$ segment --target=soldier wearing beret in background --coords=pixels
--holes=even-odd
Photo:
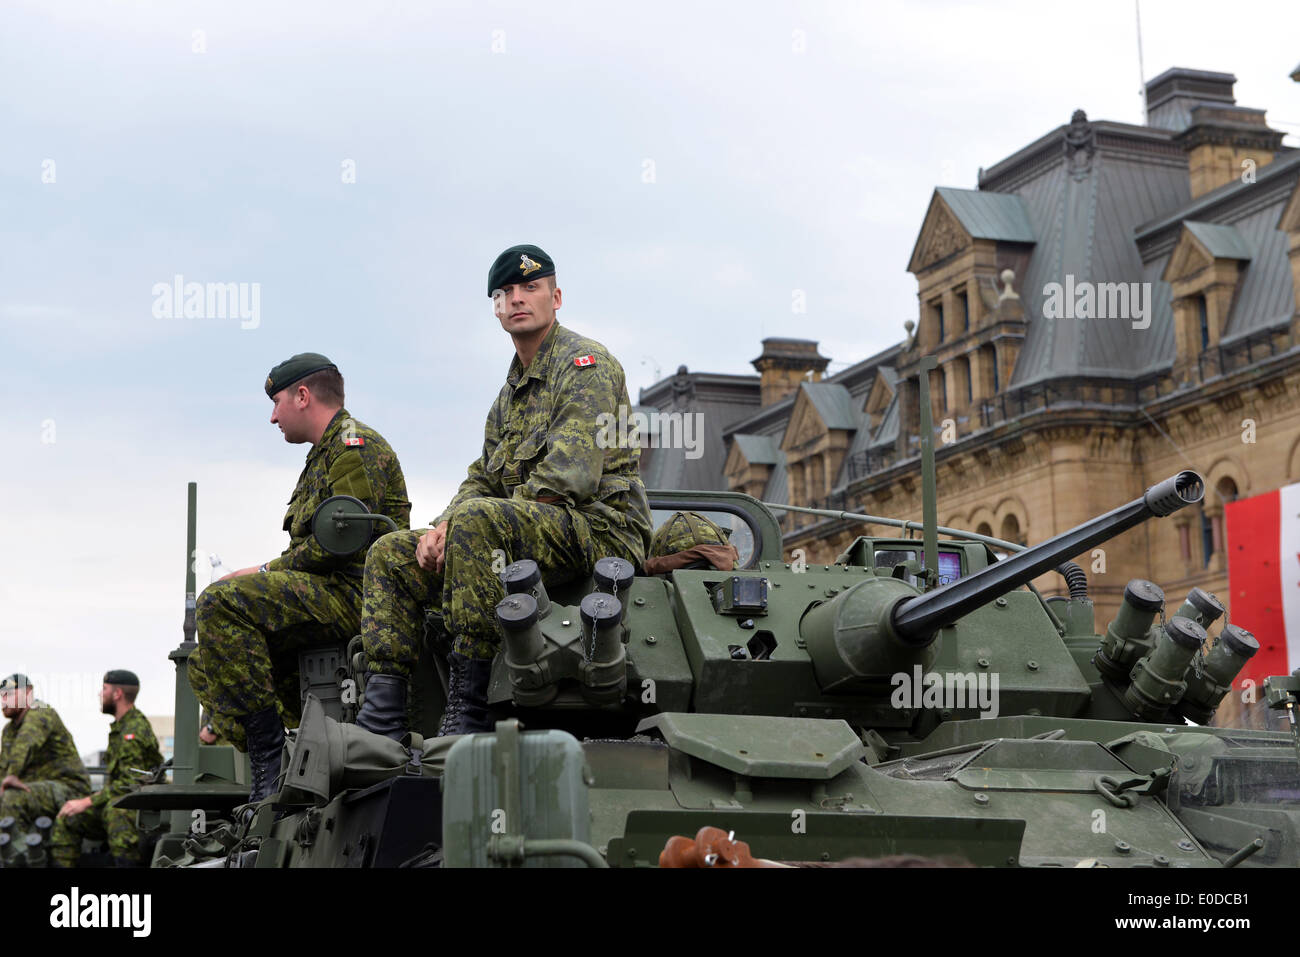
[[[72,737],[54,708],[35,699],[33,686],[25,675],[15,674],[0,681],[0,709],[8,720],[0,736],[0,817],[13,816],[15,821],[14,835],[30,831],[35,820],[42,816],[55,817],[66,801],[90,793],[90,781]]]
[[[417,657],[425,604],[435,606],[452,641],[447,705],[439,734],[459,734],[493,729],[486,698],[491,661],[501,641],[493,609],[505,593],[494,564],[494,550],[508,563],[528,557],[537,562],[547,587],[590,574],[597,558],[614,555],[640,565],[651,535],[650,511],[638,468],[638,444],[601,441],[601,416],[618,417],[619,405],[630,405],[623,368],[601,345],[560,326],[555,317],[562,300],[552,259],[535,245],[520,245],[503,251],[490,268],[487,289],[502,327],[511,336],[515,350],[504,385],[487,417],[482,453],[431,530],[389,533],[371,547],[366,563],[361,631],[370,671],[356,723],[373,732],[399,739],[407,729],[407,683]]]
[[[77,863],[83,838],[105,839],[116,864],[122,867],[138,866],[139,835],[135,823],[136,811],[111,807],[113,801],[135,790],[140,784],[142,771],[153,772],[163,761],[154,732],[147,718],[133,706],[139,690],[139,679],[132,671],[111,670],[104,675],[101,697],[101,712],[115,716],[109,731],[104,787],[92,795],[67,801],[58,812],[51,838],[50,854],[56,867],[74,867]]]
[[[270,422],[279,425],[287,442],[312,444],[282,524],[290,536],[289,548],[263,565],[241,569],[206,587],[197,599],[196,616],[198,647],[189,660],[188,675],[199,701],[210,710],[214,731],[249,754],[252,773],[251,802],[264,800],[273,790],[285,737],[284,720],[295,722],[299,714],[297,652],[302,646],[328,641],[347,642],[358,630],[365,552],[340,557],[325,552],[312,536],[311,519],[319,505],[329,497],[343,493],[359,499],[369,511],[390,516],[400,528],[409,528],[410,504],[399,460],[383,436],[350,416],[344,405],[344,382],[336,366],[321,354],[297,354],[271,370],[264,387],[273,404]]]

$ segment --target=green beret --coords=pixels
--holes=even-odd
[[[311,374],[327,369],[333,369],[337,372],[337,367],[326,357],[317,353],[300,353],[275,366],[268,375],[265,385],[266,394],[272,398],[276,393]]]
[[[0,681],[0,691],[22,690],[31,686],[30,678],[20,673],[16,673],[7,677]]]
[[[675,512],[655,533],[646,557],[664,557],[700,545],[727,545],[730,532],[721,528],[706,517],[696,512]]]
[[[524,244],[510,247],[499,255],[490,268],[488,279],[488,294],[490,298],[496,289],[528,280],[543,278],[555,275],[556,271],[553,260],[541,249],[534,245]]]
[[[131,686],[139,686],[140,682],[136,674],[128,670],[122,669],[117,669],[106,672],[103,679],[103,683],[112,685]]]

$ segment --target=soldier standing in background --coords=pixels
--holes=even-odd
[[[501,252],[489,271],[488,288],[496,316],[515,346],[506,381],[488,415],[482,452],[449,505],[428,530],[391,532],[371,547],[366,563],[361,630],[370,672],[357,725],[399,739],[407,730],[407,684],[418,654],[425,604],[438,606],[452,639],[447,706],[439,735],[492,730],[486,698],[492,659],[501,640],[493,608],[505,595],[494,561],[497,551],[507,563],[529,557],[537,562],[547,587],[590,574],[598,557],[621,556],[639,567],[651,536],[650,511],[638,467],[639,445],[608,440],[601,423],[619,419],[619,405],[630,406],[623,369],[601,344],[559,326],[555,317],[562,300],[552,259],[535,245],[520,245]]]
[[[33,822],[40,816],[55,817],[65,802],[90,793],[90,781],[72,738],[55,709],[35,699],[33,686],[25,675],[15,674],[0,681],[0,709],[9,721],[0,734],[0,817],[14,816],[19,834],[33,829]]]
[[[115,864],[120,867],[138,866],[139,840],[134,811],[111,807],[112,801],[138,788],[142,771],[154,771],[163,761],[154,732],[146,717],[133,706],[139,690],[139,680],[133,672],[120,669],[107,672],[104,676],[101,697],[101,712],[115,716],[109,731],[104,787],[94,794],[65,802],[59,811],[51,838],[51,856],[56,867],[74,867],[77,863],[83,838],[106,839]]]
[[[206,587],[196,600],[197,647],[187,670],[198,700],[210,711],[213,731],[249,754],[252,771],[251,803],[271,794],[280,765],[285,718],[295,722],[299,713],[297,655],[299,648],[324,641],[346,642],[358,631],[365,552],[340,557],[325,552],[312,536],[311,520],[319,505],[329,497],[343,493],[359,499],[369,511],[389,515],[401,529],[409,527],[410,504],[398,457],[380,434],[351,417],[344,407],[344,383],[336,366],[321,354],[302,353],[274,367],[265,381],[265,391],[274,403],[270,421],[279,425],[287,442],[312,444],[282,524],[291,537],[287,550],[261,566],[243,568]]]

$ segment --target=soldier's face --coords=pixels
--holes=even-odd
[[[309,437],[305,434],[306,428],[305,420],[306,416],[305,405],[299,401],[299,390],[291,386],[276,393],[272,398],[273,406],[270,422],[279,426],[287,442],[296,444],[309,441]]]
[[[0,692],[0,711],[7,720],[15,717],[27,706],[25,702],[27,692],[18,688]]]
[[[116,688],[108,684],[103,684],[101,691],[101,711],[105,714],[113,714],[115,710],[115,702],[114,700]]]
[[[495,291],[493,297],[494,311],[504,330],[514,335],[521,335],[549,328],[563,300],[560,288],[552,289],[549,277],[537,280],[512,284]]]

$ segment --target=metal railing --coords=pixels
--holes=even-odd
[[[1261,330],[1227,344],[1206,348],[1198,358],[1199,377],[1203,381],[1249,367],[1257,362],[1287,351],[1291,348],[1286,328]]]
[[[977,401],[969,409],[969,418],[980,431],[1047,409],[1091,408],[1135,411],[1179,390],[1180,386],[1169,375],[1154,375],[1137,381],[1089,378],[1064,379],[1033,384]],[[1228,344],[1207,348],[1197,359],[1200,381],[1230,374],[1293,349],[1289,332],[1284,326],[1258,331]],[[895,445],[856,452],[848,458],[847,477],[849,484],[920,456],[917,436],[911,436],[906,451],[901,453]]]

